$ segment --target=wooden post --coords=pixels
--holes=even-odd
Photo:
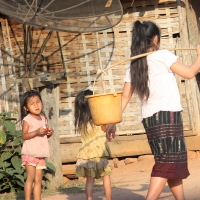
[[[189,0],[177,0],[179,15],[180,24],[180,28],[181,44],[182,48],[187,47],[195,47],[198,43],[198,34],[199,36],[198,30],[197,19],[195,15],[194,11],[188,1]],[[200,99],[200,96],[196,79],[194,78],[187,83],[188,81],[187,79],[186,82],[188,88],[190,84],[191,93],[190,97],[192,101],[195,120],[195,129],[196,133],[200,136],[200,109],[198,100]],[[184,52],[184,57],[187,62],[188,65],[192,64],[196,58],[196,56],[195,52],[189,51],[191,52],[188,51],[186,55]]]
[[[194,24],[190,24],[196,27],[193,28],[195,28],[193,32],[193,30],[189,30],[190,35],[195,33],[195,36],[196,38],[194,42],[196,42],[197,39],[200,43],[200,6],[199,1],[193,0],[189,0],[189,6],[188,6],[191,11],[192,9],[193,16],[193,20],[189,22]],[[196,34],[197,32],[197,36]],[[194,20],[196,21],[193,21]]]
[[[55,176],[49,176],[50,182],[47,186],[51,189],[53,189],[57,188],[62,185],[63,180],[62,169],[62,165],[60,149],[60,142],[58,126],[58,119],[59,115],[58,114],[59,94],[59,86],[55,85],[49,85],[49,86],[42,88],[40,93],[42,97],[44,110],[46,115],[48,119],[48,126],[54,129],[54,133],[50,139],[49,138],[50,152],[50,158],[47,158],[49,162],[53,163],[56,168],[56,171]]]
[[[187,23],[188,35],[189,45],[192,47],[196,47],[199,42],[199,33],[197,20],[198,20],[192,5],[191,3],[194,3],[194,1],[187,0],[185,1],[186,5],[186,15]],[[192,91],[193,101],[195,113],[195,124],[196,122],[197,135],[200,136],[200,107],[199,103],[200,97],[198,86],[196,79],[192,79]],[[195,61],[197,56],[195,51],[191,51],[190,53],[192,62],[194,62]]]

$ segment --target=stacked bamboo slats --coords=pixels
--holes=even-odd
[[[17,85],[15,80],[16,76],[16,71],[14,61],[13,51],[11,42],[11,38],[9,32],[9,28],[8,21],[6,20],[0,20],[1,25],[0,34],[0,41],[1,45],[0,56],[0,70],[1,68],[0,77],[0,86],[1,90],[0,95],[0,112],[4,112],[13,111],[18,113],[19,109],[19,98],[18,85]],[[18,114],[13,114],[13,117],[19,117]],[[19,129],[19,125],[18,123],[18,127]]]

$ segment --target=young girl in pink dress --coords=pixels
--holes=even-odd
[[[46,169],[45,158],[50,156],[49,151],[48,137],[49,137],[53,134],[53,130],[46,127],[46,118],[44,113],[42,109],[43,105],[42,104],[42,100],[40,95],[36,90],[31,90],[24,93],[21,98],[20,107],[21,111],[22,131],[22,137],[24,141],[22,149],[22,166],[26,168],[27,177],[24,188],[25,200],[30,200],[31,198],[32,190],[33,188],[34,200],[41,200],[42,173],[42,169]]]

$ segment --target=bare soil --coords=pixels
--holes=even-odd
[[[113,195],[112,196],[113,200],[144,200],[147,193],[150,177],[152,167],[154,162],[151,158],[146,160],[140,161],[126,165],[125,165],[123,160],[119,161],[119,165],[118,168],[113,168],[111,177],[112,185],[112,191]],[[68,181],[62,189],[52,195],[48,193],[43,195],[42,200],[82,200],[86,199],[85,194],[84,188],[85,180],[81,179],[83,180],[78,180]],[[183,181],[184,185],[185,195],[187,200],[200,200],[200,159],[198,158],[188,160],[190,175],[187,179]],[[101,180],[97,180],[95,184],[94,189],[94,200],[105,200],[104,195],[103,185]],[[169,189],[167,185],[166,185],[159,199],[162,200],[175,200]]]

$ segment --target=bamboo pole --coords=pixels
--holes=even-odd
[[[101,58],[100,52],[100,48],[99,41],[98,33],[97,31],[95,35],[96,37],[97,48],[98,50],[97,49],[98,56],[98,60],[101,71],[103,68]],[[103,90],[103,93],[105,93],[106,89],[105,88],[105,84],[103,80],[105,78],[103,76],[99,77],[101,78]]]
[[[156,52],[154,51],[152,52],[150,52],[142,54],[137,55],[121,61],[110,66],[109,67],[102,70],[100,69],[97,70],[97,75],[106,71],[109,69],[110,69],[118,65],[128,61],[144,57],[149,55],[153,53],[154,52]],[[165,49],[170,51],[181,50],[196,50],[196,48],[173,48],[169,49]]]

